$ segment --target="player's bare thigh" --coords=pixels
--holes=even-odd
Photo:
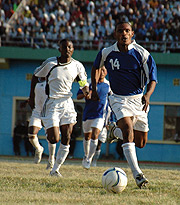
[[[52,128],[48,128],[47,131],[47,137],[48,141],[52,144],[58,143],[60,139],[60,136],[59,127],[50,127]]]
[[[143,148],[146,144],[147,140],[148,132],[144,132],[136,130],[133,129],[133,122],[131,117],[125,117],[117,121],[117,124],[119,128],[120,128],[123,134],[123,141],[124,143],[133,142],[134,140],[136,147]]]

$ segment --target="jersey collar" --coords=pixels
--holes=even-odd
[[[128,50],[131,50],[134,46],[135,43],[136,45],[136,41],[134,40],[132,40],[132,43],[128,45]],[[114,45],[114,51],[120,52],[117,45],[117,41]]]

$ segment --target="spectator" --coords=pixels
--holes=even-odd
[[[13,132],[13,149],[16,156],[20,156],[21,154],[20,147],[20,143],[22,139],[23,135],[22,131],[24,128],[20,120],[18,120]]]

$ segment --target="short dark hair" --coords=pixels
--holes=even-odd
[[[131,23],[132,22],[126,21],[121,21],[117,22],[115,26],[115,31],[118,25],[126,24],[129,24],[131,27],[133,31],[133,27]]]
[[[61,44],[61,43],[66,42],[71,42],[73,45],[73,42],[71,40],[67,39],[61,39],[60,41],[59,39],[58,46],[62,45]]]

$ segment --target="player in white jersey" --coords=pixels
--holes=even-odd
[[[71,97],[72,95],[71,91],[72,85],[75,79],[78,79],[79,84],[85,96],[89,96],[89,87],[87,81],[87,77],[84,66],[78,61],[72,58],[72,55],[74,51],[73,42],[66,39],[62,39],[59,44],[60,57],[54,57],[50,58],[43,62],[41,66],[36,69],[33,76],[31,84],[31,89],[30,102],[33,106],[34,87],[37,81],[37,77],[46,77],[47,84],[46,89],[48,97],[43,108],[42,116],[42,120],[45,127],[46,127],[47,137],[50,143],[55,144],[60,140],[59,133],[59,127],[61,132],[61,142],[57,153],[56,160],[50,175],[60,177],[62,176],[59,171],[60,167],[64,162],[69,152],[69,146],[70,139],[74,124],[76,123],[76,113],[74,108],[74,104]]]
[[[34,160],[36,164],[40,163],[44,149],[40,144],[38,139],[37,135],[39,131],[42,127],[41,112],[46,99],[47,99],[47,94],[46,96],[45,89],[46,83],[45,78],[38,78],[38,81],[35,87],[34,91],[35,95],[34,104],[34,109],[32,106],[32,114],[29,122],[28,129],[28,135],[30,143],[32,144],[35,149],[35,158]],[[48,169],[52,168],[53,164],[54,164],[55,152],[56,145],[49,142],[48,141],[49,157],[47,166],[47,170]],[[26,102],[21,103],[21,107],[25,107],[29,100],[25,101]]]
[[[109,83],[105,78],[107,74],[107,70],[104,66],[100,69],[99,76],[97,87],[98,93],[100,97],[100,101],[96,102],[91,100],[91,99],[85,97],[83,93],[79,90],[77,95],[77,99],[81,99],[85,98],[86,102],[85,107],[83,113],[83,125],[84,139],[83,138],[84,155],[82,165],[84,168],[89,169],[91,164],[92,159],[95,153],[98,143],[98,137],[104,125],[105,117],[108,107],[108,93],[110,93],[110,90]],[[89,78],[89,84],[90,84],[89,88],[91,91],[91,83]]]
[[[110,47],[102,49],[98,54],[94,62],[91,73],[92,87],[92,99],[97,100],[99,99],[96,89],[96,71],[104,65],[106,68],[109,76],[109,80],[113,95],[108,99],[113,112],[117,120],[117,125],[123,138],[123,144],[122,146],[124,154],[132,171],[136,183],[139,188],[146,185],[148,181],[139,167],[136,154],[135,145],[140,148],[144,147],[147,141],[148,129],[148,122],[147,113],[148,115],[150,97],[154,91],[157,80],[157,69],[154,60],[149,52],[135,42],[132,38],[134,36],[134,32],[130,23],[128,22],[118,22],[114,32],[117,42]],[[144,88],[147,85],[146,93],[143,94]]]
[[[37,135],[39,131],[42,127],[41,113],[46,99],[47,99],[47,94],[46,96],[45,89],[46,83],[45,78],[38,78],[38,81],[36,85],[34,90],[35,94],[35,106],[32,112],[32,113],[29,124],[28,133],[29,140],[35,149],[35,163],[40,163],[44,149],[40,144],[38,139]],[[56,145],[55,144],[51,144],[47,139],[48,142],[49,156],[47,167],[47,169],[51,169],[52,168],[54,164],[55,154]]]

